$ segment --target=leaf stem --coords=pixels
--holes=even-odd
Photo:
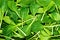
[[[53,37],[59,37],[60,35],[53,35],[55,36],[50,36]]]
[[[59,13],[59,11],[57,5],[55,5],[56,7],[57,12]]]
[[[14,31],[14,32],[17,36],[21,38],[22,36]]]
[[[17,27],[18,31],[19,30],[25,37],[26,35],[21,29]]]
[[[36,37],[36,34],[37,36],[40,32],[39,30],[34,36],[29,39],[29,40],[35,37]]]
[[[14,39],[12,38],[7,36],[1,35],[0,36],[11,39]]]
[[[42,16],[41,21],[42,21],[45,15],[45,11],[44,14]]]
[[[17,14],[19,18],[21,18],[19,14],[18,13],[17,11],[16,14]]]
[[[57,24],[57,25],[45,26],[43,27],[55,27],[60,26],[60,24]]]

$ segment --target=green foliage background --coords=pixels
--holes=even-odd
[[[60,0],[0,0],[0,40],[60,40]]]

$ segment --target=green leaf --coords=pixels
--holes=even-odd
[[[41,21],[44,23],[51,23],[55,20],[53,20],[47,15],[45,15],[44,19]],[[47,20],[48,20],[48,21],[47,22]]]
[[[20,15],[18,13],[17,7],[15,2],[13,1],[8,1],[8,6],[12,11],[16,12],[16,13],[20,19]]]
[[[31,3],[30,8],[31,13],[34,15],[37,13],[39,6],[36,2],[32,2],[34,3]]]
[[[20,3],[21,1],[22,0],[17,0],[17,3]]]
[[[19,33],[15,32],[13,33],[15,33],[14,37],[24,38],[25,36],[18,30]]]
[[[1,26],[0,31],[0,37],[2,37],[0,40],[4,40],[2,39],[7,40],[14,40],[12,39],[17,40],[24,40],[24,39],[28,40],[32,39],[30,40],[50,40],[51,37],[52,39],[51,40],[56,37],[58,38],[59,35],[60,37],[60,11],[59,13],[60,9],[60,0],[0,0],[0,28]]]
[[[20,6],[23,7],[28,7],[29,5],[33,0],[24,0],[26,1],[22,0],[20,2]]]
[[[37,21],[33,23],[32,26],[32,32],[36,32],[37,33],[39,31],[43,30],[43,25],[38,21]]]
[[[40,39],[43,40],[49,40],[50,37],[48,33],[45,32],[47,31],[42,30],[40,35]]]
[[[60,0],[53,0],[56,5],[60,6]]]
[[[36,0],[38,4],[45,7],[49,4],[51,0],[46,1],[48,0]]]
[[[44,12],[43,8],[39,8],[37,12],[38,13],[43,13]]]
[[[59,25],[58,29],[59,35],[60,33],[60,27]]]
[[[50,16],[53,20],[58,21],[60,21],[60,14],[56,12],[54,12],[50,14]]]
[[[0,38],[0,40],[4,40],[6,39]]]
[[[3,0],[0,0],[0,8],[2,5]]]
[[[21,27],[21,30],[26,34],[26,36],[30,35],[31,34],[30,31],[29,32],[26,32],[26,29],[28,28],[28,25],[25,25],[24,27]],[[24,35],[21,32],[19,33],[21,35],[24,37]],[[29,30],[30,30],[30,29]],[[29,34],[28,34],[29,33]]]
[[[17,22],[19,17],[17,16],[15,12],[9,10],[7,14],[16,24]]]
[[[49,12],[51,12],[55,11],[55,5],[53,5],[49,10]]]
[[[25,27],[23,27],[23,29],[27,36],[31,34],[31,30],[32,26],[36,19],[35,17],[30,24]]]
[[[29,12],[29,8],[22,7],[20,11],[20,15],[22,19],[23,17],[23,20],[27,20],[29,15],[28,16]]]
[[[57,5],[60,10],[60,0],[53,0],[55,4],[56,5]]]
[[[0,28],[1,26],[4,13],[6,11],[6,7],[5,3],[6,5],[6,0],[1,0],[0,2],[0,6],[1,6],[0,9]],[[1,5],[1,4],[2,4],[3,5]]]
[[[41,34],[40,36],[40,40],[49,40],[50,37],[46,37]]]
[[[49,35],[46,31],[42,30],[41,29],[41,34],[44,36],[48,37]]]
[[[0,8],[4,6],[6,4],[6,0],[0,0]]]
[[[53,32],[54,35],[58,35],[59,33],[56,28],[57,27],[54,27]]]
[[[10,24],[15,25],[15,23],[8,17],[10,16],[6,16],[2,19],[7,23]]]
[[[48,11],[54,4],[53,0],[52,2],[51,0],[50,3],[45,7],[44,8],[44,12]]]
[[[45,28],[43,29],[48,33],[46,34],[51,35],[51,31]]]
[[[17,10],[16,3],[13,1],[8,1],[8,6],[12,11],[16,12]]]
[[[34,22],[35,22],[37,17],[36,16],[28,26],[26,29],[26,30],[27,35],[29,35],[29,34],[31,31],[32,26]]]
[[[8,25],[3,28],[3,33],[5,36],[9,36],[10,37],[14,35],[13,33],[16,29],[16,27],[12,25]]]

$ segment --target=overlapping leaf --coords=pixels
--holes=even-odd
[[[0,40],[5,40],[4,39],[7,40],[11,40],[9,39],[14,40],[12,39],[17,40],[26,40],[24,39],[29,40],[51,40],[53,38],[60,36],[60,0],[0,0],[0,28],[1,26],[0,31],[0,36],[5,37],[2,39],[2,37]]]

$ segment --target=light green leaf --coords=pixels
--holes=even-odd
[[[49,36],[47,32],[43,30],[41,30],[41,34],[44,36],[48,37]]]
[[[47,35],[51,35],[51,31],[45,28],[43,29],[49,34]]]
[[[15,23],[8,17],[10,16],[6,16],[2,19],[7,23],[10,24],[15,25]]]
[[[40,40],[49,40],[50,37],[46,37],[41,34],[40,37],[41,37]]]
[[[60,14],[56,12],[54,12],[50,14],[50,16],[53,20],[58,21],[60,21]]]
[[[44,12],[43,8],[39,8],[37,12],[38,13],[43,13]]]
[[[1,5],[0,10],[0,28],[1,26],[4,13],[6,11],[6,7],[5,3],[6,5],[6,0],[1,0],[0,3],[0,7]]]

